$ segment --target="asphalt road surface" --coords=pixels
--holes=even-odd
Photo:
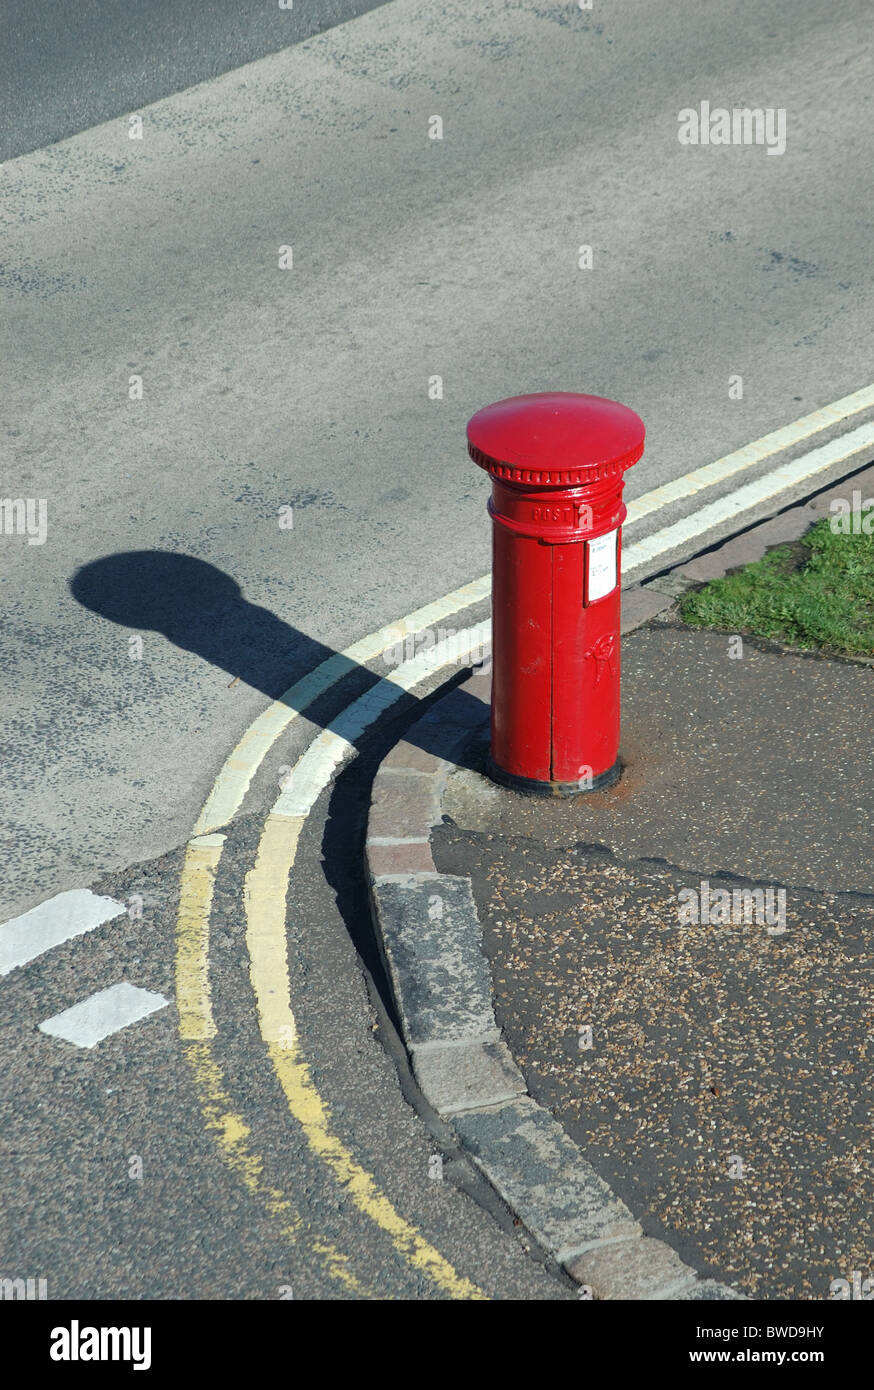
[[[0,548],[0,605],[4,627],[3,814],[9,836],[2,899],[5,914],[182,843],[224,756],[264,702],[264,691],[162,635],[99,616],[76,601],[68,586],[77,568],[102,557],[140,551],[179,551],[208,561],[300,636],[277,657],[284,682],[305,670],[314,642],[335,649],[487,570],[486,481],[465,455],[464,422],[481,404],[525,389],[584,389],[627,401],[648,424],[648,453],[628,477],[630,498],[870,382],[869,149],[871,92],[864,78],[866,4],[678,4],[654,18],[647,0],[587,13],[566,4],[398,2],[148,108],[141,139],[130,139],[128,115],[6,164],[3,183],[3,495],[47,500],[47,543],[4,534]],[[771,158],[763,147],[681,147],[677,111],[705,98],[786,107],[787,151]],[[593,269],[578,269],[579,245],[593,246]],[[443,115],[443,140],[428,139],[430,116]],[[744,376],[743,400],[729,398],[732,373]],[[442,377],[443,399],[429,398],[430,377]]]
[[[21,100],[12,150],[41,145],[3,165],[2,496],[47,503],[45,543],[9,527],[0,536],[3,875],[0,922],[62,891],[91,885],[123,902],[143,896],[143,927],[111,921],[5,979],[6,1079],[6,1274],[51,1275],[56,1294],[279,1297],[287,1279],[306,1298],[344,1290],[331,1249],[349,1257],[363,1296],[429,1297],[446,1292],[360,1216],[290,1130],[274,1074],[253,1039],[239,893],[279,769],[258,780],[229,836],[216,889],[209,974],[219,1029],[212,1058],[181,1056],[169,1006],[87,1052],[39,1031],[39,1024],[120,976],[170,1001],[181,851],[227,754],[268,701],[331,652],[487,571],[486,481],[465,454],[464,422],[483,403],[525,390],[581,389],[627,401],[647,422],[648,452],[628,477],[630,499],[870,383],[870,93],[865,64],[869,12],[863,2],[679,3],[655,15],[648,0],[584,12],[570,3],[400,0],[148,106],[149,99],[271,48],[275,15],[239,49],[215,28],[196,69],[190,43],[154,86],[112,55],[118,24],[95,60],[118,72],[105,104],[89,76],[66,124],[36,96]],[[432,1139],[407,1107],[372,1028],[390,1045],[391,1022],[361,967],[368,950],[348,935],[362,902],[322,873],[323,833],[352,863],[360,822],[329,832],[345,813],[340,788],[304,835],[288,930],[301,947],[292,982],[304,1043],[342,1139],[459,1274],[492,1297],[573,1296],[456,1187],[428,1179]],[[787,148],[680,146],[677,112],[701,101],[786,108]],[[313,1245],[270,1244],[300,1211]],[[296,730],[287,764],[318,724]],[[64,48],[56,21],[43,62]],[[579,268],[580,246],[592,246],[593,268]],[[733,374],[744,377],[742,400],[728,394]],[[129,1176],[133,1155],[155,1181]]]
[[[89,127],[134,110],[304,39],[374,8],[383,0],[286,0],[284,8],[275,0],[209,0],[208,4],[162,0],[82,0],[73,7],[54,0],[37,5],[24,5],[5,0],[0,5],[0,131],[0,160],[6,160],[69,137]]]

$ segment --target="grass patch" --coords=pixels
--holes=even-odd
[[[749,633],[803,649],[817,648],[852,655],[874,656],[874,536],[834,534],[826,518],[814,524],[796,545],[774,548],[760,560],[682,597],[679,610],[683,620],[691,625]]]

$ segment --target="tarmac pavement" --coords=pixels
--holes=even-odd
[[[45,902],[61,942],[5,976],[0,1144],[3,1276],[47,1278],[53,1298],[576,1298],[577,1289],[537,1251],[415,1092],[369,927],[362,855],[368,790],[383,732],[349,770],[330,760],[353,695],[387,690],[380,625],[487,567],[481,480],[456,442],[472,409],[513,389],[567,385],[627,397],[647,419],[650,449],[628,485],[632,499],[860,387],[868,329],[862,4],[784,6],[788,28],[748,3],[677,8],[649,29],[645,0],[599,18],[562,4],[400,2],[144,110],[143,140],[131,138],[126,96],[109,93],[109,123],[7,163],[6,321],[13,341],[3,427],[14,454],[3,493],[48,499],[48,543],[33,546],[12,527],[3,537],[6,824],[3,918]],[[862,819],[833,797],[825,825],[804,824],[790,929],[812,931],[805,892],[818,891],[841,936],[836,960],[852,987],[857,921],[828,886],[828,854],[857,874]],[[681,149],[675,114],[706,82],[736,98],[790,106],[788,151]],[[121,986],[161,1001],[155,1012],[83,1049],[57,1035],[59,1017]],[[745,853],[752,873],[778,873],[780,836],[753,836],[774,808],[747,777],[753,812],[748,838],[726,820],[720,866]],[[64,936],[62,889],[87,885],[125,909],[93,930]],[[686,808],[641,756],[641,845],[659,844],[659,820]],[[707,835],[695,812],[675,883],[694,886]],[[639,698],[655,738],[672,739],[663,682]],[[336,664],[317,704],[271,698]],[[687,1260],[698,1269],[726,1265],[689,1219]],[[485,615],[483,588],[446,606],[441,619],[465,624]],[[644,1223],[668,1226],[652,1179],[643,1195],[623,1189]],[[630,873],[642,851],[603,818],[600,834]],[[647,533],[698,505],[684,489],[643,521]],[[825,749],[847,779],[855,759],[848,722]],[[862,1015],[851,988],[834,1000],[838,1041]],[[795,1270],[760,1271],[752,1258],[737,1279],[766,1289]],[[856,1112],[841,1100],[841,1133],[857,1161]],[[864,1258],[839,1232],[823,1261]],[[369,630],[347,680],[337,652]],[[600,270],[581,275],[577,250],[589,239]],[[292,1048],[271,1029],[294,1005]],[[685,772],[703,806],[710,785],[690,763]],[[822,698],[861,697],[819,675]],[[444,142],[426,134],[433,110],[447,118]],[[725,389],[737,367],[748,382],[741,402]],[[829,432],[821,418],[790,445]],[[446,383],[445,399],[428,395],[433,373]],[[727,474],[712,488],[725,500],[735,483]],[[544,838],[545,854],[578,853]],[[749,1065],[772,1064],[763,1045]]]
[[[651,1234],[667,1242],[700,1274],[724,1280],[756,1299],[828,1298],[832,1280],[870,1271],[874,1254],[874,1169],[869,1155],[874,1064],[874,872],[869,848],[874,792],[868,776],[872,670],[862,665],[794,654],[745,640],[741,659],[731,659],[728,634],[694,631],[658,618],[623,639],[623,778],[611,790],[563,801],[517,796],[463,767],[450,776],[431,850],[440,873],[470,876],[491,964],[499,1024],[534,1098],[556,1115],[585,1156]],[[745,910],[740,898],[724,913],[719,890],[771,893]],[[707,894],[706,919],[684,924],[680,914]]]

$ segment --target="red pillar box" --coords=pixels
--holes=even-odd
[[[608,399],[576,393],[556,392],[514,397],[483,408],[470,420],[467,432],[470,457],[494,480],[489,509],[493,522],[493,627],[490,773],[495,780],[516,790],[566,796],[608,786],[619,778],[620,682],[620,577],[623,474],[643,454],[645,427],[634,411]]]

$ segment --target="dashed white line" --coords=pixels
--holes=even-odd
[[[50,898],[22,915],[0,925],[0,977],[7,974],[56,946],[92,930],[125,913],[125,905],[107,897],[98,896],[89,890],[69,890]]]
[[[357,666],[377,656],[401,634],[413,633],[489,596],[491,575],[486,575],[366,637],[311,671],[264,711],[244,734],[223,767],[194,829],[199,836],[230,821],[241,806],[257,768],[284,729],[309,703]],[[638,543],[626,546],[622,564],[626,575],[660,555],[666,555],[830,465],[874,443],[873,427],[867,424],[812,451]],[[874,404],[873,384],[750,443],[740,450],[651,491],[628,505],[628,527],[665,505],[720,482],[745,468]],[[0,925],[0,977],[51,949],[124,913],[125,906],[82,889],[62,893],[17,918]],[[299,768],[294,787],[282,801],[281,813],[306,814],[321,786],[322,767],[340,764],[348,755],[350,740],[372,721],[373,715],[396,700],[383,683],[354,706],[364,725],[345,730],[342,719],[323,733]]]
[[[91,1048],[107,1037],[167,1006],[170,1002],[163,995],[134,986],[127,982],[120,982],[93,995],[39,1024],[40,1031],[84,1048]]]

